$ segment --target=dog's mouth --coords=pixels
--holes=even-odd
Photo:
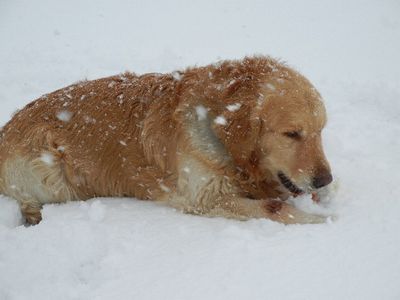
[[[283,186],[288,190],[295,195],[299,195],[304,193],[304,191],[297,186],[282,172],[278,172],[278,177]]]

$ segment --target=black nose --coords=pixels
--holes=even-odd
[[[320,188],[327,185],[332,182],[333,179],[331,174],[329,173],[327,173],[321,176],[315,177],[314,176],[313,182],[313,186],[316,188]]]

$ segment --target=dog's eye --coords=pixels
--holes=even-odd
[[[289,138],[298,140],[301,139],[301,135],[299,131],[289,131],[291,132],[286,132],[283,134],[287,137],[289,137]]]

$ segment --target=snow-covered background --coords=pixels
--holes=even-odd
[[[400,2],[396,0],[285,1],[211,0],[192,1],[68,0],[1,0],[0,8],[0,125],[4,124],[16,110],[40,95],[85,78],[92,79],[129,70],[137,72],[166,72],[192,65],[201,65],[228,58],[240,58],[249,54],[268,54],[286,60],[309,78],[324,96],[329,116],[329,123],[324,133],[325,148],[337,182],[319,207],[306,198],[295,200],[301,207],[338,216],[337,220],[328,224],[286,226],[266,220],[238,221],[184,215],[169,208],[131,199],[95,199],[90,201],[44,206],[42,223],[32,227],[23,227],[17,204],[12,200],[0,195],[0,299],[304,299],[400,299]]]

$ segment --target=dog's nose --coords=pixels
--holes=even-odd
[[[333,179],[331,174],[329,173],[327,173],[321,176],[315,177],[314,176],[313,182],[313,186],[316,188],[320,188],[327,185],[332,182]]]

